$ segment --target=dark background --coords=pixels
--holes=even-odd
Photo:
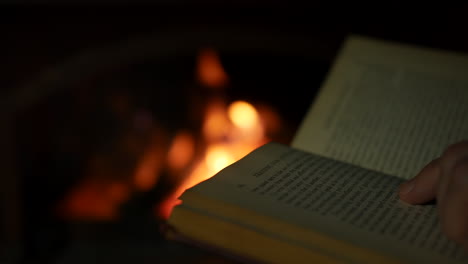
[[[3,147],[2,160],[6,160],[2,194],[2,235],[19,244],[23,263],[97,263],[101,262],[134,263],[210,262],[215,263],[232,261],[194,247],[165,241],[159,229],[161,222],[148,216],[148,209],[165,187],[160,185],[147,196],[135,198],[123,219],[112,223],[71,223],[52,217],[48,210],[79,178],[83,163],[104,136],[86,128],[79,154],[64,156],[63,150],[55,140],[65,127],[73,127],[74,119],[68,114],[75,113],[73,97],[74,83],[44,93],[39,89],[37,100],[27,101],[19,111],[14,100],[25,86],[48,87],[43,74],[49,69],[60,68],[78,55],[97,50],[106,51],[117,45],[140,38],[148,38],[165,40],[188,34],[201,36],[199,42],[176,43],[181,47],[181,52],[173,52],[163,59],[164,67],[153,61],[131,66],[117,64],[106,68],[103,94],[116,91],[111,84],[120,83],[123,75],[128,87],[138,82],[142,87],[133,89],[135,99],[147,97],[146,84],[167,87],[162,92],[150,93],[171,106],[181,106],[168,117],[156,107],[151,108],[171,131],[186,126],[184,119],[188,94],[197,87],[189,85],[195,59],[195,53],[201,44],[210,44],[220,52],[223,63],[232,80],[226,96],[231,99],[243,98],[256,102],[265,102],[275,107],[286,121],[282,139],[286,144],[294,132],[327,72],[341,44],[349,34],[359,34],[389,40],[459,52],[468,52],[468,37],[466,33],[468,5],[444,2],[417,4],[409,4],[403,1],[390,1],[368,4],[314,1],[306,5],[296,1],[186,1],[148,2],[104,1],[88,3],[74,1],[41,3],[33,1],[17,1],[2,5],[0,11],[0,88],[2,104],[2,141],[9,147]],[[100,120],[95,124],[106,137],[121,128],[111,120],[108,124]],[[252,40],[251,45],[231,43],[231,32]],[[90,75],[71,75],[70,82],[89,83]],[[102,108],[96,107],[89,112],[101,114]],[[13,250],[3,258],[12,259]],[[152,104],[144,100],[138,103],[148,106]],[[158,75],[152,71],[144,72],[148,69],[158,69]],[[78,129],[91,126],[85,122]],[[8,175],[15,175],[14,180],[9,180]],[[28,89],[25,98],[32,94]],[[204,42],[204,36],[212,40]],[[190,87],[179,90],[179,86]]]
[[[305,6],[298,1],[215,1],[188,1],[146,2],[138,4],[130,4],[125,1],[116,1],[120,4],[107,4],[103,0],[86,5],[74,0],[67,4],[29,4],[37,1],[20,1],[21,5],[15,4],[3,5],[0,12],[2,73],[1,82],[3,88],[13,87],[18,83],[32,78],[39,69],[57,62],[83,49],[124,40],[132,36],[155,32],[165,32],[189,28],[193,29],[216,26],[225,26],[241,28],[255,27],[318,36],[331,45],[337,46],[345,35],[351,32],[446,49],[466,50],[468,45],[465,30],[467,23],[466,14],[468,10],[466,4],[441,2],[420,4],[410,4],[403,1],[386,1],[377,4],[341,3],[331,1],[313,1]]]

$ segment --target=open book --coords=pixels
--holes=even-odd
[[[439,155],[446,146],[468,137],[468,56],[402,45],[358,37],[352,37],[347,40],[319,94],[308,113],[291,146],[270,143],[261,147],[208,180],[186,191],[181,198],[183,204],[175,208],[169,221],[180,234],[253,260],[280,263],[333,263],[337,262],[376,263],[413,262],[422,263],[463,263],[467,261],[463,249],[443,236],[439,227],[435,205],[408,205],[398,199],[397,190],[400,183],[413,176],[427,163]]]

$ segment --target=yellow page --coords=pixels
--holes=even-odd
[[[411,206],[399,201],[396,190],[401,179],[290,148],[279,144],[271,143],[258,149],[240,161],[223,170],[213,178],[190,189],[181,197],[185,208],[245,227],[247,229],[265,233],[277,240],[283,241],[312,250],[316,250],[331,257],[347,261],[362,259],[363,253],[352,252],[346,247],[333,247],[333,242],[325,242],[324,236],[382,255],[405,262],[442,263],[461,263],[467,260],[462,249],[443,236],[439,228],[435,206],[431,205],[419,206]],[[262,217],[312,232],[323,234],[314,238],[309,235],[302,237],[284,228],[276,228],[261,220]],[[197,196],[216,201],[211,204],[200,202],[192,198]],[[253,213],[236,212],[229,208],[242,208]],[[223,205],[216,208],[206,206],[216,206],[216,203]]]
[[[325,82],[319,95],[307,114],[292,143],[293,147],[406,179],[411,178],[427,163],[440,155],[445,147],[468,137],[468,56],[396,44],[352,36],[345,44]]]

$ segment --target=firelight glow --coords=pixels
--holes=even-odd
[[[228,80],[228,77],[226,73],[223,68],[218,55],[217,52],[211,49],[205,49],[200,52],[198,58],[197,77],[200,82],[207,87],[212,88],[220,88],[227,84]]]
[[[180,185],[171,198],[166,201],[158,210],[163,218],[168,218],[174,206],[179,203],[178,197],[187,189],[201,182],[210,178],[223,169],[246,155],[253,150],[269,141],[266,132],[273,132],[266,127],[280,127],[277,115],[273,112],[264,107],[258,109],[248,102],[240,100],[228,103],[222,95],[210,99],[205,106],[202,129],[202,137],[200,141],[206,144],[202,152],[193,155],[194,163]],[[198,56],[196,74],[198,81],[207,88],[216,89],[226,88],[229,78],[222,66],[218,55],[213,49],[203,49]],[[190,144],[175,141],[173,148],[183,150]],[[268,118],[265,120],[261,114],[266,113]],[[179,156],[178,151],[174,151],[174,156]],[[176,146],[179,144],[187,146]]]
[[[186,189],[191,187],[213,176],[221,170],[248,154],[249,152],[268,141],[263,132],[263,124],[259,115],[255,108],[250,103],[243,101],[236,101],[228,105],[224,102],[214,100],[206,107],[205,122],[203,128],[203,135],[206,142],[206,148],[200,160],[189,174],[180,190],[180,194]]]
[[[140,157],[130,178],[120,179],[114,179],[105,175],[107,166],[101,164],[91,171],[90,175],[72,189],[59,207],[65,216],[74,219],[86,219],[109,220],[115,219],[119,214],[120,204],[131,197],[132,193],[136,191],[141,192],[149,191],[157,184],[162,171],[168,169],[169,174],[183,177],[177,179],[177,187],[171,195],[155,207],[158,217],[168,218],[173,207],[179,203],[178,197],[187,189],[213,176],[227,166],[242,158],[254,149],[269,141],[268,136],[282,128],[280,117],[272,108],[247,102],[241,100],[230,103],[222,93],[222,89],[228,88],[229,77],[223,67],[217,51],[211,49],[204,49],[198,52],[195,76],[200,85],[211,90],[209,100],[203,104],[202,123],[201,131],[179,131],[170,142],[163,130],[157,130]],[[118,97],[113,102],[113,107],[119,111],[123,111],[129,107],[125,97]],[[138,118],[138,125],[144,128],[151,126],[153,120],[149,115]],[[170,143],[166,147],[165,142]]]
[[[214,147],[210,147],[207,151],[206,158],[206,163],[210,171],[214,174],[233,163],[235,160],[229,150],[225,148],[216,146],[212,146]]]
[[[214,100],[209,103],[206,107],[205,119],[203,125],[203,136],[208,142],[212,142],[217,141],[224,137],[228,134],[230,129],[230,125],[231,125],[226,113],[226,107],[223,101],[218,100]]]
[[[228,109],[228,114],[231,121],[238,127],[244,129],[249,129],[257,125],[259,121],[258,113],[252,105],[244,101],[238,101],[231,103]]]
[[[195,150],[194,151],[195,145],[194,140],[192,136],[189,132],[184,131],[178,133],[175,137],[172,143],[168,153],[168,164],[170,168],[175,170],[179,170],[188,165],[194,154]]]

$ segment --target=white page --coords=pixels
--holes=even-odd
[[[427,163],[438,156],[449,145],[468,138],[468,56],[387,43],[353,36],[347,41],[325,83],[316,101],[309,110],[292,144],[294,147],[403,178],[411,178]]]

